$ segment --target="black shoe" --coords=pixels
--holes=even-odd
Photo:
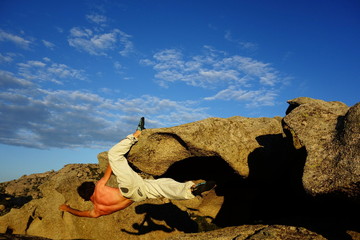
[[[203,182],[195,185],[192,189],[192,194],[195,196],[201,196],[202,193],[210,190],[214,188],[216,185],[215,181],[206,181],[208,182]]]
[[[145,129],[144,124],[145,126],[145,118],[143,117],[141,117],[138,125],[136,130],[137,130],[141,131]]]

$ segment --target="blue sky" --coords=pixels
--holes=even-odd
[[[140,116],[145,116],[147,128],[170,127],[211,117],[227,118],[232,116],[259,117],[284,116],[288,99],[304,96],[331,101],[341,101],[351,106],[359,101],[360,77],[360,2],[356,0],[318,0],[314,1],[222,0],[192,1],[182,0],[96,1],[0,0],[0,144],[1,160],[0,181],[8,181],[27,174],[56,170],[69,163],[97,163],[97,153],[107,150],[119,140],[134,130]]]

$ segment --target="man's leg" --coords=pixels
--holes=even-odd
[[[213,181],[208,181],[199,183],[195,185],[192,181],[182,182],[177,182],[176,180],[169,178],[160,178],[156,180],[144,180],[146,186],[148,198],[155,198],[164,197],[169,199],[180,200],[192,199],[196,196],[202,196],[202,193],[206,192],[214,188],[217,184]]]
[[[169,199],[180,200],[191,199],[195,197],[192,193],[192,188],[195,184],[191,181],[183,182],[178,182],[173,179],[169,178],[158,178],[160,179],[153,180],[149,180],[145,179],[144,181],[146,186],[148,198],[157,198],[164,197]]]
[[[151,198],[167,197],[165,198],[181,200],[194,198],[197,195],[201,195],[202,192],[212,189],[216,184],[212,182],[206,182],[196,186],[192,181],[181,183],[169,178],[163,178],[155,180],[144,180],[129,166],[127,160],[124,156],[130,149],[132,145],[136,143],[138,138],[141,134],[141,132],[144,128],[144,118],[141,118],[136,132],[121,141],[109,150],[108,154],[110,166],[117,177],[120,189],[124,196],[135,201],[139,201],[144,200],[146,197]]]
[[[124,155],[129,151],[133,144],[134,144],[138,141],[137,138],[141,133],[140,131],[137,131],[133,134],[128,136],[124,139],[115,145],[110,149],[108,153],[109,163],[114,174],[116,175],[118,184],[123,196],[131,199],[135,201],[139,201],[144,200],[146,196],[143,189],[143,180],[129,165],[127,160]]]

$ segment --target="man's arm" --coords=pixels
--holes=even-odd
[[[82,211],[72,208],[69,205],[63,204],[59,206],[59,210],[60,210],[71,213],[72,214],[76,216],[83,217],[96,218],[103,215],[97,211],[93,210],[95,209],[90,210]],[[109,164],[103,176],[97,183],[97,185],[105,185],[111,176],[112,170]]]
[[[109,163],[103,177],[97,182],[97,185],[105,185],[110,178],[112,173],[112,170],[110,165]]]
[[[94,209],[90,210],[82,211],[72,208],[69,205],[63,204],[61,205],[60,205],[59,209],[63,211],[68,212],[74,215],[79,217],[83,217],[96,218],[101,216],[101,214],[97,213]]]

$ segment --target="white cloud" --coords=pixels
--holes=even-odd
[[[54,63],[48,58],[43,58],[43,61],[37,61],[31,60],[24,63],[18,63],[18,69],[19,75],[28,80],[33,81],[50,81],[59,84],[63,84],[63,81],[68,81],[71,79],[85,80],[86,76],[84,75],[84,71],[80,70],[74,69],[64,64]]]
[[[126,67],[123,66],[120,62],[116,61],[115,61],[113,65],[114,67],[115,72],[118,74],[123,75],[126,68]]]
[[[86,18],[91,22],[93,22],[97,24],[105,24],[107,21],[107,17],[103,15],[97,14],[88,14],[90,15],[86,15]]]
[[[120,55],[122,56],[126,56],[130,54],[130,53],[134,51],[134,45],[132,41],[130,41],[131,36],[121,31],[118,33],[120,34],[120,38],[119,40],[123,47],[119,52]]]
[[[198,108],[191,102],[179,102],[147,95],[134,98],[119,98],[115,99],[105,98],[95,93],[83,91],[57,90],[44,89],[37,85],[32,85],[28,81],[19,79],[9,72],[0,72],[0,79],[6,79],[6,84],[1,86],[5,90],[0,92],[0,113],[2,113],[0,120],[0,143],[4,144],[30,147],[35,148],[65,148],[88,147],[107,148],[121,137],[124,137],[135,129],[139,116],[147,116],[147,128],[171,126],[198,120],[208,117],[204,108]]]
[[[92,45],[97,49],[112,49],[115,47],[116,39],[116,32],[110,32],[112,33],[107,33],[100,35],[94,35],[91,40]]]
[[[70,30],[70,36],[75,38],[82,37],[91,37],[93,34],[92,30],[88,29],[82,29],[78,27],[75,27]]]
[[[10,56],[9,55],[5,56],[0,53],[0,63],[5,62],[3,63],[8,63],[13,61],[13,58]]]
[[[25,39],[19,36],[9,33],[6,32],[0,29],[0,41],[8,41],[13,43],[25,49],[28,49],[30,47],[31,43],[31,41]]]
[[[138,62],[141,64],[145,66],[150,66],[155,65],[155,63],[149,59],[142,59]]]
[[[120,70],[124,68],[123,67],[121,63],[117,61],[114,62],[114,67],[116,70]]]
[[[224,100],[228,101],[230,100],[243,101],[248,102],[247,107],[271,106],[273,106],[275,102],[275,98],[277,97],[277,93],[273,90],[263,90],[265,89],[257,90],[249,90],[237,89],[234,87],[230,87],[227,89],[222,90],[215,95],[211,97],[207,97],[204,99],[209,101],[218,100]]]
[[[45,47],[49,48],[50,49],[54,49],[56,45],[48,41],[44,40],[42,40],[43,43]]]
[[[85,80],[86,78],[84,75],[83,71],[79,70],[73,69],[64,64],[53,63],[47,68],[47,72],[56,77],[64,79],[64,78],[77,79],[81,80]]]
[[[277,95],[274,90],[286,82],[286,79],[282,77],[280,72],[273,68],[271,64],[262,62],[251,58],[237,55],[230,56],[226,53],[215,49],[209,46],[204,46],[205,54],[186,58],[178,49],[168,49],[160,51],[154,54],[152,59],[144,59],[140,62],[146,66],[152,66],[156,72],[155,77],[160,86],[166,87],[173,82],[183,82],[191,86],[214,90],[218,92],[213,96],[205,98],[207,100],[226,100],[245,101],[249,102],[249,106],[268,106],[273,105]]]
[[[243,41],[236,39],[233,38],[231,31],[226,31],[224,38],[230,42],[234,43],[238,45],[243,49],[252,50],[252,51],[257,49],[258,47],[256,43],[251,42]]]
[[[68,40],[69,45],[79,50],[80,51],[84,51],[92,55],[107,55],[114,50],[118,50],[119,54],[124,56],[133,51],[133,44],[130,40],[131,36],[123,32],[118,29],[114,29],[109,32],[97,32],[90,29],[75,27],[70,30],[70,34]]]
[[[20,63],[18,64],[19,66],[28,68],[35,67],[39,67],[41,68],[46,66],[46,64],[40,61],[36,61],[30,60],[31,61],[27,61],[27,63]]]
[[[31,82],[20,78],[15,77],[13,73],[5,71],[0,70],[0,88],[22,88],[31,86],[32,84]]]
[[[237,56],[226,57],[220,56],[211,51],[206,55],[201,55],[195,56],[186,61],[181,52],[174,49],[167,49],[154,54],[154,60],[142,60],[142,62],[148,65],[152,64],[155,71],[157,70],[156,77],[164,86],[166,82],[182,81],[189,85],[207,88],[209,86],[213,87],[217,84],[232,83],[240,84],[244,85],[248,82],[255,82],[264,85],[274,86],[277,82],[281,80],[278,72],[268,64],[247,57]]]

